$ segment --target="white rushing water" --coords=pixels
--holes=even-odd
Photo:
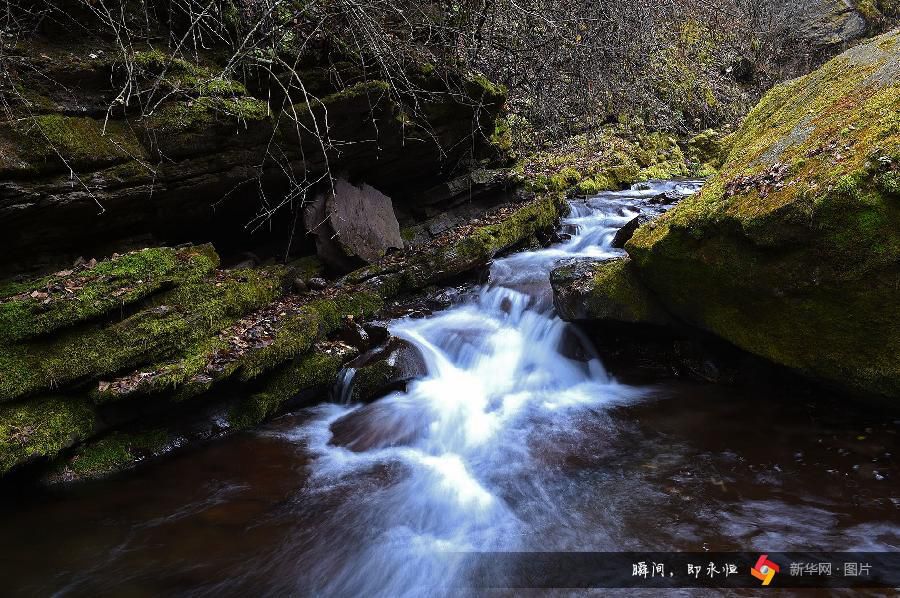
[[[562,229],[573,234],[569,240],[545,249],[515,254],[493,262],[488,283],[464,302],[429,318],[394,321],[391,332],[418,347],[425,359],[428,374],[370,406],[325,405],[313,419],[291,434],[314,455],[308,494],[339,495],[342,487],[354,495],[329,508],[306,557],[318,565],[303,582],[305,590],[321,595],[388,596],[458,594],[458,584],[466,583],[453,555],[460,552],[530,550],[534,545],[534,535],[549,527],[566,505],[555,504],[546,488],[540,453],[549,440],[566,434],[571,422],[583,417],[600,417],[605,407],[639,399],[646,391],[615,382],[573,329],[554,314],[547,274],[560,259],[581,257],[602,258],[623,254],[610,246],[615,231],[639,213],[665,210],[650,198],[668,190],[690,195],[700,188],[700,182],[654,182],[645,189],[605,193],[585,201],[574,201]],[[356,418],[355,427],[375,439],[351,450],[333,438],[331,425],[341,418]],[[559,548],[581,550],[575,539]],[[360,478],[374,481],[360,485]]]

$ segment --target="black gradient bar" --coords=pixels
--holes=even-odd
[[[900,588],[900,552],[702,552],[688,553],[658,552],[483,552],[479,553],[449,553],[448,557],[454,559],[466,587],[473,588],[752,588]],[[780,568],[767,586],[751,574],[751,570],[763,553]]]

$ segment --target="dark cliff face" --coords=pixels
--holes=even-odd
[[[233,65],[229,48],[172,52],[164,40],[149,37],[123,46],[94,15],[82,13],[81,31],[67,31],[51,20],[11,45],[6,61],[6,110],[0,128],[0,233],[6,240],[0,274],[69,263],[80,255],[97,254],[159,242],[212,240],[237,248],[252,241],[248,231],[261,222],[253,218],[287,201],[288,207],[264,226],[272,237],[288,238],[294,222],[290,209],[330,173],[377,186],[401,200],[465,170],[487,155],[496,117],[505,100],[505,91],[475,75],[423,65],[406,72],[408,87],[417,90],[415,96],[382,79],[378,70],[362,68],[335,43],[325,43],[304,55],[293,55],[290,70],[265,72]],[[278,59],[290,58],[289,46],[274,54]]]

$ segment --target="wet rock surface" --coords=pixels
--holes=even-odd
[[[421,352],[413,345],[401,338],[391,337],[384,345],[373,350],[346,365],[352,376],[348,387],[343,391],[346,398],[352,402],[371,402],[393,391],[405,390],[407,383],[426,374],[427,367]]]
[[[622,228],[617,231],[611,243],[612,248],[624,248],[626,242],[631,239],[638,227],[649,222],[655,218],[655,215],[647,214],[640,214],[627,222]]]

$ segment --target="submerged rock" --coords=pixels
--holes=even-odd
[[[675,315],[715,334],[748,351],[811,376],[864,393],[900,398],[900,320],[897,309],[897,291],[900,281],[900,31],[894,30],[845,52],[807,76],[780,85],[768,93],[735,133],[728,159],[717,176],[697,195],[686,199],[662,217],[639,228],[626,246],[641,279]]]

